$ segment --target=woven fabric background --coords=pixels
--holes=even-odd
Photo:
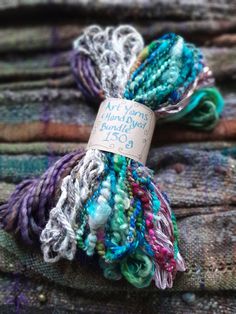
[[[177,276],[173,289],[159,292],[154,286],[143,290],[137,290],[124,281],[112,282],[104,279],[96,260],[83,257],[71,263],[63,261],[54,265],[44,263],[39,250],[27,250],[10,235],[0,229],[0,313],[171,313],[183,314],[196,313],[236,313],[236,236],[235,232],[236,210],[236,4],[234,0],[179,1],[143,0],[122,1],[88,0],[12,0],[0,2],[0,203],[4,203],[18,182],[30,177],[37,177],[64,154],[86,145],[98,109],[84,101],[74,81],[70,68],[70,54],[72,40],[77,37],[84,27],[92,23],[109,24],[130,23],[137,27],[148,42],[167,31],[177,32],[202,48],[225,99],[225,108],[220,122],[213,132],[197,132],[177,125],[157,126],[147,164],[155,171],[156,178],[163,190],[167,192],[176,215],[180,233],[180,249],[186,261],[187,271]]]

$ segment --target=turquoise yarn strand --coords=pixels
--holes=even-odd
[[[162,280],[163,268],[166,272],[166,281],[172,281],[171,277],[176,271],[176,262],[183,271],[183,267],[178,247],[178,230],[176,220],[173,213],[168,218],[168,211],[163,197],[159,194],[154,186],[152,173],[141,165],[125,157],[116,154],[106,153],[108,164],[103,183],[113,176],[111,191],[108,202],[114,209],[110,216],[97,247],[98,253],[102,258],[100,262],[105,277],[111,279],[118,279],[123,276],[129,282],[137,288],[143,288],[149,286],[154,277],[158,287],[162,287]],[[201,51],[194,46],[186,43],[181,37],[174,34],[167,34],[146,47],[137,59],[124,92],[124,98],[142,103],[152,109],[158,116],[160,110],[178,105],[184,99],[198,78],[203,72],[205,65]],[[203,130],[213,129],[223,108],[223,100],[217,88],[209,88],[202,88],[194,92],[189,99],[188,104],[183,109],[159,118],[158,122],[163,123],[175,121]],[[158,224],[161,216],[163,220],[161,227],[172,230],[173,249],[171,253],[167,244],[163,246],[162,239],[163,235],[159,237]],[[87,208],[87,215],[91,215],[96,206],[97,195],[94,202]],[[83,249],[90,254],[95,249],[92,241],[92,251],[86,244]],[[166,227],[167,219],[171,222],[172,227]],[[154,225],[158,230],[153,231]],[[166,282],[163,286],[169,286]]]
[[[138,59],[137,64],[144,59],[146,60],[132,73],[124,94],[125,98],[145,104],[153,110],[157,112],[160,107],[178,104],[185,96],[186,92],[196,79],[199,74],[203,71],[204,65],[203,57],[200,50],[193,45],[184,43],[181,52],[176,43],[181,37],[174,34],[168,34],[146,47]],[[214,128],[218,121],[224,106],[224,101],[219,91],[214,87],[201,88],[194,92],[188,102],[187,106],[178,112],[160,118],[158,123],[175,122],[190,126],[197,129],[209,131]],[[152,70],[157,67],[157,71]]]

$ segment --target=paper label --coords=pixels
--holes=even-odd
[[[147,107],[136,102],[128,100],[115,98],[109,98],[101,103],[88,143],[87,149],[97,149],[122,155],[145,164],[149,150],[155,126],[156,117],[153,111]]]

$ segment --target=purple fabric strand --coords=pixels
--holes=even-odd
[[[95,69],[96,70],[92,63],[91,59],[88,58],[87,60],[88,74],[88,78],[92,78],[91,79],[92,86],[96,97],[97,96],[101,94],[101,88],[99,82],[95,73]]]
[[[71,56],[71,65],[73,74],[76,82],[79,88],[87,99],[93,102],[95,102],[99,104],[104,97],[103,92],[101,88],[95,72],[95,68],[91,60],[88,56],[80,55],[81,54],[75,52]]]

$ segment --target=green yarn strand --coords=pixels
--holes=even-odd
[[[186,125],[193,127],[200,130],[209,131],[213,129],[217,123],[219,119],[224,106],[224,101],[222,96],[218,89],[214,87],[210,87],[208,88],[203,88],[196,91],[191,97],[188,105],[182,111],[159,120],[160,123],[172,122],[176,122],[183,123]]]
[[[131,255],[121,262],[121,272],[128,282],[129,282],[134,286],[138,288],[144,288],[149,286],[152,280],[154,273],[154,265],[153,263],[148,256],[143,254],[144,253],[140,251],[136,251],[133,255]]]

